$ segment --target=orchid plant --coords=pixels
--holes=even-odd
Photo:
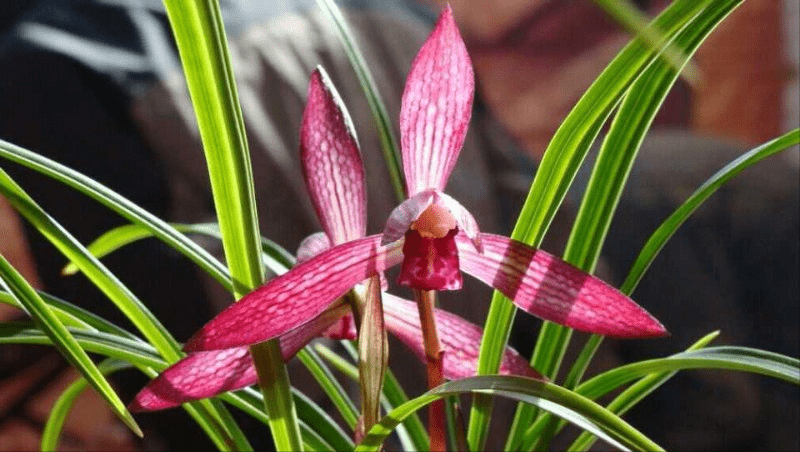
[[[675,356],[629,364],[580,381],[602,336],[637,338],[665,336],[665,328],[627,296],[670,234],[721,185],[747,166],[800,142],[798,129],[757,147],[713,176],[653,234],[620,291],[590,275],[614,208],[641,139],[680,69],[707,35],[742,0],[678,0],[660,14],[607,68],[563,123],[546,152],[512,238],[481,232],[470,211],[444,192],[470,124],[475,76],[450,8],[446,7],[410,68],[402,98],[399,126],[405,198],[391,213],[381,234],[367,236],[365,174],[355,128],[334,85],[321,67],[311,73],[300,132],[300,157],[305,181],[323,231],[303,240],[294,262],[288,258],[274,264],[285,272],[264,284],[248,152],[218,6],[214,1],[165,0],[182,59],[193,98],[207,157],[220,222],[219,229],[168,225],[98,183],[29,151],[0,140],[0,157],[34,168],[101,201],[135,224],[101,238],[87,250],[45,213],[0,168],[0,193],[99,287],[132,320],[143,339],[71,304],[35,291],[0,257],[0,300],[24,308],[36,323],[0,323],[0,342],[53,343],[84,376],[57,401],[42,440],[42,449],[56,448],[60,428],[78,389],[90,383],[134,432],[142,433],[103,375],[131,365],[153,378],[128,407],[135,412],[183,406],[221,450],[253,448],[239,427],[219,398],[269,425],[278,450],[378,450],[394,431],[405,449],[484,449],[494,395],[522,401],[506,441],[506,450],[543,450],[568,421],[586,430],[570,447],[585,450],[598,438],[621,449],[659,449],[657,445],[619,416],[681,369],[702,368],[750,371],[800,384],[799,360],[745,347],[707,347],[715,332]],[[95,257],[146,235],[154,235],[193,260],[239,299],[189,339],[183,348],[149,312]],[[579,216],[574,230],[592,232],[579,252],[566,252],[565,261],[536,248],[594,138],[615,106],[619,107],[604,143],[583,204],[612,206]],[[498,290],[483,328],[437,306],[436,292],[461,290],[463,272]],[[389,369],[386,331],[394,335],[418,357],[427,372],[429,392],[408,399]],[[389,123],[345,22],[331,0],[319,0],[338,27],[382,129],[389,156],[395,151]],[[298,355],[336,405],[350,432],[290,384],[284,362]],[[546,320],[534,358],[529,362],[505,344],[514,310],[518,309]],[[540,356],[562,357],[571,329],[594,333],[561,385],[554,382],[559,365]],[[179,231],[220,235],[230,267],[226,268]],[[319,355],[360,384],[360,416]],[[357,339],[356,366],[324,346],[308,345],[318,336],[342,341],[347,351]],[[398,284],[413,289],[413,302],[391,294],[383,271],[400,264]],[[475,394],[467,424],[446,397]],[[592,400],[635,381],[604,408]],[[428,430],[421,425],[415,411],[428,406]],[[98,366],[86,355],[87,351],[110,357]],[[660,60],[662,41],[670,43]]]
[[[301,133],[301,155],[305,178],[324,231],[305,240],[298,252],[302,263],[242,298],[212,320],[188,341],[184,349],[191,353],[152,382],[136,399],[135,409],[157,409],[256,383],[255,372],[245,370],[250,360],[243,347],[278,337],[286,360],[346,312],[347,302],[336,301],[359,283],[402,261],[399,283],[415,289],[422,334],[410,335],[408,325],[398,324],[406,303],[392,296],[386,297],[386,326],[426,358],[430,388],[441,385],[444,376],[450,379],[474,375],[480,330],[451,314],[441,339],[448,346],[441,350],[436,318],[444,321],[446,313],[434,314],[433,291],[461,289],[461,270],[504,292],[522,311],[584,331],[621,337],[652,337],[666,334],[665,328],[627,297],[596,278],[540,250],[507,238],[479,232],[475,220],[461,204],[442,192],[459,153],[469,123],[474,85],[470,61],[448,6],[414,61],[404,91],[400,117],[404,171],[410,198],[393,210],[383,234],[364,238],[366,229],[364,172],[354,130],[347,111],[321,69],[312,74]],[[444,449],[444,405],[432,404],[430,438],[436,449]],[[524,369],[514,351],[506,351],[506,369]],[[454,373],[458,361],[470,371]],[[336,337],[346,337],[338,327]]]

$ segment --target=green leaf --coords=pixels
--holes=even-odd
[[[146,238],[150,238],[155,236],[151,228],[141,224],[128,224],[111,229],[94,240],[87,248],[95,257],[101,258],[127,245]],[[278,244],[261,236],[262,258],[265,266],[275,274],[282,274],[294,265],[295,259],[291,254]],[[176,223],[169,226],[176,231],[186,234],[202,235],[222,240],[218,224],[214,223],[184,224]],[[232,290],[229,274],[224,270],[224,266],[214,259],[217,265],[208,266],[205,261],[196,263],[203,270],[228,289]],[[76,273],[78,269],[72,262],[62,269],[62,274],[69,275]],[[181,246],[178,250],[183,254],[189,256],[192,251]]]
[[[141,437],[142,433],[133,418],[103,375],[63,324],[36,292],[10,264],[4,257],[0,254],[0,285],[6,288],[26,310],[68,362],[85,377],[88,382],[106,401],[114,413],[137,435]]]
[[[330,371],[324,364],[314,350],[309,346],[298,352],[298,357],[331,400],[346,423],[351,429],[355,428],[358,418],[358,412],[354,404],[349,398],[347,394]]]
[[[633,82],[656,57],[653,46],[640,36],[628,44],[600,75],[579,101],[558,129],[546,150],[511,237],[535,247],[539,246],[556,212],[560,206],[572,182],[592,143],[609,114]],[[485,326],[478,364],[478,374],[489,374],[497,371],[508,336],[515,312],[514,305],[495,290]],[[649,25],[669,40],[712,1],[680,0],[672,3]],[[486,439],[491,411],[491,399],[486,397],[476,397],[471,411],[468,435],[470,446],[474,449],[481,449]]]
[[[382,145],[382,149],[389,173],[391,182],[399,202],[406,198],[405,185],[399,149],[393,131],[392,122],[389,118],[384,104],[377,89],[374,79],[359,48],[353,38],[353,34],[339,8],[333,0],[317,0],[317,3],[333,22],[338,33],[341,42],[362,88],[373,115]]]
[[[640,450],[662,450],[659,446],[618,417],[601,406],[582,396],[551,383],[517,376],[479,376],[446,383],[402,405],[386,415],[382,421],[370,430],[362,443],[356,447],[357,451],[377,451],[388,434],[407,416],[434,401],[444,397],[466,393],[483,393],[502,396],[527,403],[534,404],[602,437],[611,444],[624,449],[628,448]]]
[[[610,411],[618,415],[622,415],[629,409],[676,374],[676,372],[662,372],[647,375],[626,389],[606,407]],[[521,443],[521,450],[534,450],[533,446],[540,442],[545,436],[541,433],[553,419],[552,415],[546,414],[537,419],[526,431]],[[695,350],[705,347],[720,334],[716,331],[705,336],[690,346],[687,350]],[[592,435],[585,432],[578,437],[593,443],[596,438]],[[560,420],[553,432],[559,432],[566,424]]]
[[[657,254],[663,247],[666,242],[694,211],[721,186],[743,170],[763,159],[796,145],[800,142],[800,129],[795,129],[775,139],[761,145],[751,150],[727,165],[710,178],[689,197],[673,214],[668,217],[650,237],[638,255],[625,281],[622,286],[623,290],[631,290],[639,281]]]
[[[402,424],[396,430],[404,450],[424,450],[429,447],[430,441],[425,427],[417,414],[413,413],[404,420]],[[387,412],[405,403],[409,400],[407,396],[391,370],[387,368],[384,381],[382,405]],[[338,370],[354,382],[358,381],[358,368],[340,356],[321,344],[317,344],[315,348],[318,353]],[[358,352],[350,341],[341,341],[340,343],[354,361],[358,361]]]
[[[208,167],[215,207],[222,236],[223,247],[232,278],[235,298],[239,298],[263,284],[263,267],[259,251],[259,232],[250,156],[220,9],[217,0],[164,0],[169,20],[174,34],[195,112]],[[300,450],[302,446],[300,431],[290,389],[289,377],[276,339],[250,347],[250,351],[257,371],[277,450]]]
[[[666,61],[662,59],[651,64],[635,82],[623,99],[600,149],[564,253],[565,260],[588,272],[593,272],[599,258],[606,236],[632,167],[645,136],[669,91],[677,80],[679,71],[687,62],[714,27],[724,19],[741,1],[729,1],[728,3],[702,12],[687,27],[680,31],[671,44],[671,48],[683,53],[677,60]],[[559,369],[561,360],[569,344],[572,331],[568,328],[548,322],[543,326],[530,364],[550,378],[555,378]],[[590,338],[580,355],[581,359],[573,364],[564,386],[571,389],[578,383],[602,339],[597,336]],[[513,449],[517,449],[520,436],[536,416],[531,406],[522,406],[518,409],[508,445]],[[550,429],[542,433],[543,448],[547,448],[547,441],[555,425],[551,424]]]
[[[28,221],[67,258],[76,263],[81,270],[131,321],[158,350],[160,354],[171,362],[175,362],[181,356],[177,342],[135,295],[98,261],[90,255],[87,250],[59,224],[42,210],[4,171],[0,168],[0,192],[19,213]],[[225,415],[207,404],[200,404],[185,408],[193,415],[215,443],[221,446],[235,445],[239,448],[249,446],[243,434],[236,424],[226,424],[222,419]]]
[[[80,345],[88,351],[112,358],[121,362],[131,363],[152,379],[169,365],[151,345],[142,341],[103,332],[74,330],[70,329],[72,333]],[[314,403],[298,392],[294,391],[295,400],[298,404],[299,412],[307,425],[303,428],[304,433],[311,430],[310,425],[332,445],[332,450],[352,450],[353,446],[352,440]],[[0,344],[29,344],[52,345],[51,339],[31,322],[0,322]],[[258,420],[267,423],[268,419],[263,410],[263,396],[253,389],[246,389],[231,393],[221,394],[219,398],[235,406]],[[245,442],[231,447],[227,441],[219,441],[218,437],[211,437],[220,448],[238,450],[250,448]],[[184,405],[186,409],[195,416],[199,416],[198,409],[190,405]],[[211,423],[203,422],[201,417],[198,421],[205,430]],[[209,404],[208,400],[199,404]]]
[[[140,224],[161,241],[185,255],[201,268],[207,271],[211,276],[216,277],[225,267],[210,254],[183,234],[180,233],[166,223],[129,200],[105,186],[82,174],[47,158],[0,139],[0,157],[24,166],[62,183],[96,200],[132,223]],[[229,279],[217,279],[226,289],[230,290],[232,285]]]
[[[659,34],[658,30],[647,28],[649,20],[648,16],[637,8],[635,4],[629,0],[592,0],[602,8],[621,25],[626,28],[629,32],[642,35],[652,47],[663,52],[663,56],[671,66],[682,73],[687,81],[692,85],[696,85],[698,70],[690,61],[686,61],[682,51],[678,46],[672,45],[661,47],[659,43],[664,43],[664,37]]]

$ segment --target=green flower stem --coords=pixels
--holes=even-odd
[[[432,389],[439,386],[444,382],[441,350],[433,312],[436,301],[436,291],[415,290],[414,291],[417,303],[422,330],[425,351],[427,363],[428,388]],[[429,405],[429,423],[430,451],[446,451],[445,400],[439,399]]]

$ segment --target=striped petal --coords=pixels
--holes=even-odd
[[[385,247],[380,246],[380,234],[338,245],[295,267],[290,271],[273,279],[265,285],[243,297],[240,301],[228,307],[207,324],[186,343],[185,351],[196,351],[229,348],[252,344],[275,338],[311,320],[337,299],[361,281],[400,262],[402,258],[400,250],[402,241]]]
[[[476,372],[479,347],[483,333],[482,329],[460,317],[437,308],[434,313],[443,353],[443,370],[445,379],[454,380],[474,376]],[[383,294],[384,312],[387,330],[403,342],[422,362],[426,361],[417,304],[389,294]],[[530,367],[528,362],[513,349],[507,347],[498,373],[527,376],[533,378],[544,378]]]
[[[248,346],[227,349],[193,352],[164,371],[139,392],[129,407],[132,411],[152,411],[170,408],[192,401],[210,397],[249,386],[257,382],[257,375],[248,351]],[[327,310],[310,322],[295,329],[280,337],[281,350],[284,361],[290,360],[300,349],[340,320],[349,312],[349,307],[342,302]]]
[[[408,195],[412,196],[429,188],[443,190],[456,161],[465,138],[471,114],[474,89],[474,75],[470,59],[453,17],[450,7],[446,6],[431,34],[420,50],[411,67],[402,98],[400,120],[402,155]]]
[[[309,84],[307,101],[301,124],[300,145],[302,168],[312,201],[323,228],[332,242],[337,244],[366,236],[366,198],[363,165],[352,121],[339,95],[322,68],[318,67],[312,72]]]
[[[626,296],[597,278],[545,252],[505,237],[482,233],[481,238],[484,248],[484,253],[478,253],[466,236],[461,235],[457,238],[461,270],[499,290],[512,300],[516,306],[535,316],[579,330],[604,335],[626,338],[654,337],[667,335],[665,328],[648,313]]]

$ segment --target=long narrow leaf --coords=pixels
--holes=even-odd
[[[328,368],[322,362],[319,356],[311,348],[307,348],[300,351],[297,356],[311,373],[314,378],[331,400],[344,420],[351,429],[354,429],[358,420],[358,410]]]
[[[741,1],[734,0],[703,11],[672,40],[670,48],[682,53],[677,60],[666,61],[662,59],[651,64],[635,82],[620,104],[618,111],[603,142],[591,175],[564,253],[565,260],[588,272],[593,272],[599,258],[606,236],[632,167],[645,136],[669,91],[677,79],[680,70],[709,34]],[[544,324],[531,361],[532,366],[553,379],[557,373],[560,365],[560,358],[566,351],[571,335],[570,329],[551,323]],[[588,348],[597,348],[602,340],[598,337],[592,337],[581,354],[584,359],[579,363],[574,363],[570,371],[571,378],[563,384],[568,388],[572,389],[581,377],[593,354]],[[517,412],[514,425],[524,427],[513,429],[509,444],[514,444],[536,415],[531,406],[521,406]],[[545,438],[549,438],[555,425],[551,423],[550,428],[541,435]],[[584,368],[578,368],[574,364],[579,364]]]
[[[158,350],[160,354],[173,363],[181,356],[178,344],[158,320],[135,296],[132,292],[98,261],[70,234],[58,223],[44,212],[4,171],[0,168],[0,192],[19,213],[27,220],[66,257],[77,264],[81,270],[132,322]],[[246,438],[236,424],[220,425],[222,414],[207,404],[201,403],[188,409],[216,444],[237,444],[241,447],[247,444]]]
[[[105,399],[112,410],[134,433],[141,437],[143,433],[116,393],[94,363],[80,346],[64,325],[36,292],[2,255],[0,255],[0,285],[6,288],[26,310],[68,362],[80,372],[97,392]]]
[[[259,251],[259,231],[250,156],[220,9],[217,1],[164,0],[167,13],[179,51],[204,148],[223,245],[232,278],[234,293],[237,299],[263,284],[263,267]],[[282,358],[278,341],[274,340],[251,347],[251,353],[258,375],[276,447],[280,450],[298,450],[302,447],[297,417],[290,391],[289,377]]]
[[[425,427],[416,413],[412,413],[395,429],[404,450],[423,450],[429,447],[430,441]],[[387,370],[381,402],[384,409],[388,412],[405,403],[409,400],[396,378],[390,369]],[[322,344],[317,344],[315,348],[318,353],[339,371],[354,382],[358,381],[358,368]],[[353,360],[358,360],[358,352],[350,341],[341,341],[340,343]]]
[[[146,238],[156,237],[152,229],[140,224],[128,224],[111,229],[100,236],[86,247],[96,258],[101,258],[127,245]],[[278,244],[268,239],[260,237],[262,257],[266,267],[275,274],[282,274],[294,265],[295,259],[291,254]],[[175,230],[182,233],[208,236],[221,240],[221,233],[216,223],[183,224],[175,223],[169,225]],[[213,266],[201,266],[201,269],[218,281],[229,286],[231,277],[223,271],[224,267],[220,264]],[[76,273],[79,269],[72,263],[70,263],[61,270],[63,275],[70,275]],[[177,250],[187,256],[192,252],[182,247]]]
[[[621,415],[647,395],[656,389],[675,375],[677,371],[654,373],[645,376],[618,395],[606,408],[613,413]],[[535,450],[534,447],[541,439],[545,438],[542,432],[552,420],[552,415],[546,414],[529,427],[525,433],[520,450]],[[687,348],[688,351],[700,349],[707,346],[719,335],[719,330],[705,336]],[[579,440],[593,443],[597,438],[585,432],[579,436]],[[563,421],[559,421],[556,432],[566,425]]]
[[[163,221],[107,187],[76,171],[42,156],[0,139],[0,157],[27,167],[64,184],[96,200],[129,221],[139,224],[151,231],[153,235],[169,246],[181,252],[212,276],[218,274],[220,269],[224,269],[217,259],[187,237],[180,233]],[[230,290],[232,281],[228,280],[217,279],[219,283]]]
[[[88,351],[132,364],[144,372],[151,379],[168,367],[167,363],[150,344],[113,334],[95,331],[70,330],[80,345]],[[353,446],[352,442],[320,408],[295,390],[294,396],[299,402],[300,411],[306,423],[314,426],[333,446],[335,450],[351,450]],[[31,322],[0,322],[0,344],[29,344],[52,345],[52,340]],[[221,399],[241,409],[255,418],[267,424],[267,417],[259,407],[263,406],[263,396],[250,388],[235,392],[219,395]],[[233,447],[226,446],[227,442],[212,438],[220,448],[239,450],[250,448],[245,442]],[[191,406],[186,407],[194,414],[197,410]]]
[[[607,67],[587,91],[560,126],[547,148],[511,237],[538,247],[602,124],[612,109],[633,82],[657,55],[643,38],[637,38],[630,43]],[[485,333],[481,345],[478,367],[478,374],[495,373],[499,367],[500,360],[509,335],[515,310],[511,302],[495,290],[485,326]],[[679,0],[667,7],[653,22],[652,27],[660,31],[666,38],[670,38],[712,1]],[[491,398],[477,397],[471,411],[468,438],[471,447],[479,449],[485,444],[491,412]]]
[[[398,145],[392,127],[392,122],[389,118],[373,77],[367,66],[364,58],[353,38],[353,34],[339,8],[333,0],[317,0],[317,3],[333,22],[365,95],[373,115],[380,138],[392,185],[399,201],[403,201],[406,197],[404,179]]]
[[[722,185],[746,168],[757,162],[800,143],[800,129],[796,129],[751,150],[727,165],[710,178],[689,197],[650,237],[638,255],[622,287],[623,291],[632,289],[639,281],[665,243],[696,209]]]
[[[513,376],[478,376],[446,383],[416,398],[388,413],[384,419],[370,430],[364,440],[355,450],[360,451],[377,451],[388,434],[409,414],[443,397],[478,392],[501,396],[536,405],[540,408],[549,411],[599,435],[611,444],[624,449],[628,448],[642,450],[662,450],[659,446],[618,417],[590,400],[573,392],[548,382]]]

